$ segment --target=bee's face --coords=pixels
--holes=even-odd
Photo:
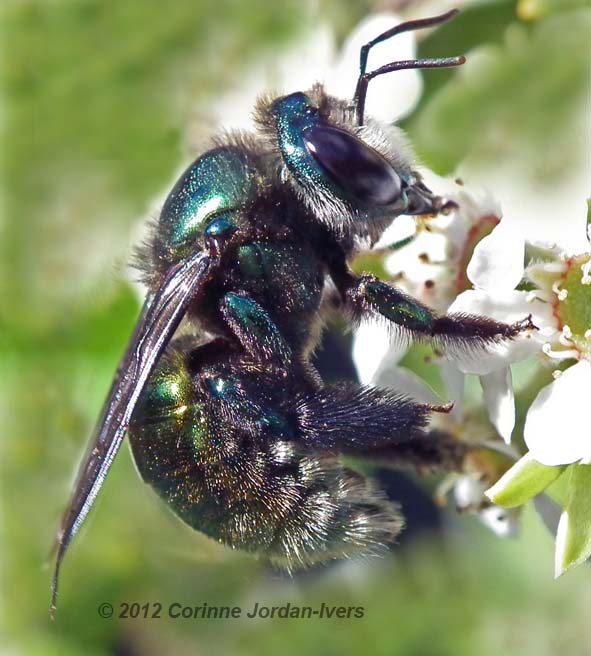
[[[387,222],[400,214],[424,214],[438,211],[437,200],[420,182],[420,176],[411,168],[412,155],[403,133],[397,128],[369,119],[362,126],[356,125],[356,111],[353,105],[325,94],[321,86],[317,85],[308,92],[293,93],[259,105],[259,120],[280,151],[283,175],[290,181],[296,193],[319,219],[342,234],[357,236],[368,234],[377,235]]]

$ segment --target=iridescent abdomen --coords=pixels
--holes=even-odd
[[[373,548],[399,527],[397,515],[387,502],[356,474],[342,466],[334,456],[307,450],[297,411],[297,401],[310,392],[311,387],[302,379],[289,378],[278,385],[275,375],[256,364],[236,360],[220,351],[212,356],[208,346],[189,351],[184,344],[183,350],[170,350],[158,366],[141,398],[129,430],[132,452],[141,476],[184,522],[214,539],[232,547],[263,554],[278,563],[295,567]]]

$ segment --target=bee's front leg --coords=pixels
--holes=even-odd
[[[383,317],[408,333],[415,339],[426,339],[444,348],[469,350],[483,348],[503,340],[510,340],[526,330],[536,329],[529,316],[510,325],[484,316],[461,314],[452,314],[439,316],[429,308],[405,293],[371,275],[357,276],[348,270],[338,272],[334,279],[346,306],[357,321],[369,316]]]

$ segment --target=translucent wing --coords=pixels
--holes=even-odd
[[[63,517],[56,541],[57,554],[52,586],[51,615],[55,614],[60,566],[69,544],[86,517],[100,489],[120,446],[139,397],[153,369],[179,324],[191,299],[199,293],[213,266],[213,260],[207,252],[199,252],[171,268],[159,289],[147,299],[136,327],[118,369],[78,475],[71,501]]]

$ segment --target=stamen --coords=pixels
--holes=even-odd
[[[581,266],[581,270],[583,274],[581,280],[581,284],[586,285],[591,285],[591,257],[588,261]]]
[[[532,303],[536,301],[547,303],[551,302],[551,295],[544,290],[532,290],[528,292],[525,299],[527,303]]]
[[[572,331],[569,326],[565,324],[562,329],[561,335],[559,337],[559,342],[564,346],[572,346]]]
[[[556,380],[561,377],[563,372],[560,370],[557,369],[552,372],[552,376],[554,380]]]
[[[561,259],[553,262],[544,262],[542,266],[545,272],[550,273],[565,274],[568,270],[568,266],[565,261]]]
[[[578,351],[574,349],[563,350],[557,351],[552,350],[551,344],[547,342],[543,344],[542,349],[543,353],[549,357],[556,360],[578,359],[579,355]]]
[[[559,301],[565,301],[568,296],[568,291],[569,290],[560,288],[559,285],[558,281],[555,281],[552,285],[552,290],[557,296]]]

